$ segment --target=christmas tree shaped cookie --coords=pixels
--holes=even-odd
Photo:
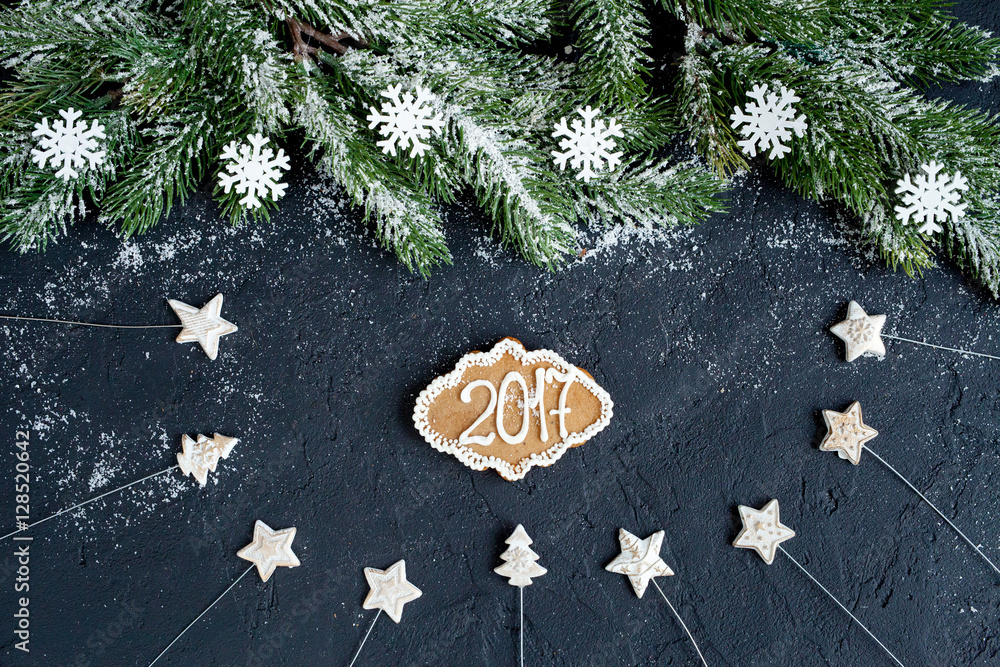
[[[581,445],[606,427],[613,415],[613,401],[587,372],[572,365],[551,350],[528,351],[517,339],[504,338],[488,352],[473,352],[463,356],[451,372],[434,380],[418,397],[413,418],[417,429],[433,448],[453,455],[474,470],[494,469],[508,481],[522,479],[533,466],[550,466],[570,448]]]
[[[532,578],[539,577],[545,574],[547,570],[536,563],[539,557],[530,547],[532,542],[522,525],[518,524],[514,532],[505,542],[510,546],[501,555],[504,564],[495,568],[494,572],[509,579],[508,584],[521,588],[532,584]]]
[[[235,438],[225,436],[215,433],[212,439],[198,433],[196,440],[191,439],[186,433],[182,437],[182,452],[177,454],[178,464],[183,474],[194,476],[201,486],[205,486],[208,478],[208,473],[216,471],[219,460],[227,458],[239,440]]]

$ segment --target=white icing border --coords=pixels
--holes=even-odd
[[[541,349],[529,352],[520,342],[512,338],[503,338],[488,352],[475,352],[464,355],[451,372],[438,377],[419,394],[414,410],[413,419],[416,428],[428,443],[436,450],[453,455],[473,470],[494,469],[508,481],[515,481],[523,478],[533,466],[549,466],[559,459],[567,449],[588,440],[606,427],[613,416],[613,403],[609,394],[588,375],[578,369],[552,350]],[[589,390],[601,403],[601,413],[600,418],[582,431],[572,433],[565,439],[540,453],[534,453],[512,465],[496,457],[477,454],[467,447],[459,444],[457,439],[447,439],[441,434],[431,429],[428,420],[430,406],[444,389],[457,386],[468,366],[490,366],[497,362],[507,352],[523,364],[528,365],[541,361],[550,363],[563,373],[574,372],[577,381]]]

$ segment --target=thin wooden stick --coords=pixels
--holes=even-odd
[[[360,654],[363,647],[374,627],[382,612],[380,608],[361,642],[356,653],[350,663],[349,667],[353,667]]]
[[[251,565],[219,596],[186,627],[161,652],[148,666],[152,667],[178,640],[220,600],[244,577],[255,567]]]
[[[22,316],[0,315],[0,319],[56,323],[83,326],[120,329],[147,329],[170,328],[182,328],[184,324],[146,325],[119,325],[65,320]]]
[[[781,546],[777,544],[777,548],[783,553],[810,579],[825,593],[860,627],[897,663],[900,667],[905,667],[901,661],[859,620],[856,616],[841,603],[838,599]]]
[[[0,537],[0,541],[36,526],[71,511],[97,501],[107,496],[118,492],[149,479],[171,471],[180,466],[176,464],[168,468],[146,476],[140,479],[112,490],[105,492],[100,495],[59,511],[59,512]]]
[[[655,586],[680,624],[683,629],[686,633],[695,649],[704,667],[709,667],[693,636],[680,615],[666,596],[654,578],[649,579]]]
[[[519,625],[520,637],[520,667],[524,667],[524,590],[524,586],[519,587],[520,595],[520,621]]]
[[[922,493],[897,470],[881,457],[866,445],[861,446],[879,461],[902,481],[924,502],[942,518],[969,546],[971,546],[994,571],[1000,574],[1000,570],[994,562],[983,553],[980,548]]]
[[[960,349],[937,345],[925,342],[897,336],[881,333],[882,337],[930,347],[936,349],[960,353],[970,355],[988,358],[996,360],[1000,360],[1000,356],[996,356],[988,354],[964,350]]]

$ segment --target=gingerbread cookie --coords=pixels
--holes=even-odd
[[[581,445],[608,425],[613,413],[613,401],[587,372],[570,364],[552,350],[527,351],[515,338],[504,338],[488,352],[473,352],[463,356],[451,372],[434,380],[418,397],[413,418],[417,429],[434,449],[451,454],[476,471],[492,468],[509,481],[522,479],[533,466],[550,466],[569,448]]]

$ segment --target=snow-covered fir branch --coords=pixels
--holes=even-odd
[[[401,0],[393,2],[370,0],[180,0],[174,3],[42,0],[0,11],[0,56],[16,73],[0,102],[0,148],[7,148],[1,193],[10,207],[3,230],[19,248],[39,247],[61,235],[93,205],[101,220],[130,234],[145,231],[225,165],[219,160],[225,146],[259,132],[274,146],[290,135],[303,136],[308,153],[364,212],[379,239],[412,269],[424,273],[450,259],[437,206],[471,193],[494,222],[499,237],[534,263],[554,267],[577,250],[575,223],[593,223],[595,210],[632,224],[641,210],[661,223],[704,217],[714,208],[700,192],[677,189],[668,196],[656,196],[637,165],[672,139],[680,127],[671,122],[666,104],[647,95],[645,40],[649,22],[636,0],[561,3],[553,0]],[[31,165],[33,124],[55,115],[71,103],[92,119],[120,113],[132,123],[127,137],[116,135],[113,159],[68,185]],[[552,132],[556,121],[599,99],[629,131],[620,138],[628,179],[608,172],[583,185],[554,164]],[[382,138],[365,117],[384,103],[384,90],[412,94],[419,89],[441,120],[443,132],[426,138],[419,155],[384,154]],[[224,216],[234,221],[269,215],[274,197],[262,197],[247,209],[245,190],[215,188]],[[575,53],[569,58],[540,55],[566,26],[567,16],[583,23]]]
[[[693,145],[722,174],[746,169],[752,162],[740,149],[738,136],[729,121],[735,107],[745,105],[752,88],[761,84],[795,90],[797,111],[808,121],[808,129],[790,143],[787,154],[779,159],[756,158],[760,163],[768,162],[782,181],[809,199],[841,202],[861,224],[884,258],[912,274],[933,265],[933,256],[942,250],[996,294],[1000,294],[997,193],[1000,189],[1000,164],[995,160],[1000,144],[996,119],[968,109],[931,100],[911,86],[937,81],[983,80],[995,75],[1000,43],[985,31],[954,21],[937,0],[882,0],[878,2],[809,3],[781,18],[769,18],[765,7],[760,14],[740,14],[745,9],[758,6],[757,0],[731,0],[709,4],[663,0],[666,7],[687,24],[687,37],[677,74],[678,110]],[[968,179],[969,189],[962,194],[968,213],[941,220],[942,233],[935,237],[898,216],[897,181],[935,161]]]
[[[294,120],[314,140],[321,170],[336,181],[356,204],[364,209],[366,218],[374,224],[378,236],[386,246],[393,250],[406,267],[426,275],[437,264],[450,261],[438,213],[429,197],[417,187],[411,176],[401,171],[392,163],[381,160],[380,155],[364,136],[361,123],[353,116],[346,99],[325,93],[317,82],[309,80],[299,92],[294,108]]]
[[[577,225],[615,222],[642,225],[698,221],[721,207],[719,177],[769,162],[782,181],[806,197],[843,203],[889,262],[915,273],[941,251],[1000,293],[1000,256],[996,119],[927,98],[913,87],[939,81],[984,80],[996,74],[1000,43],[985,31],[953,21],[938,0],[658,0],[660,6],[682,22],[683,39],[668,62],[653,61],[649,6],[636,0],[182,0],[163,4],[139,0],[34,0],[0,11],[0,60],[15,74],[0,92],[0,233],[21,250],[45,246],[91,210],[126,233],[142,232],[160,221],[175,203],[217,176],[224,147],[259,133],[276,150],[289,139],[305,142],[305,151],[363,212],[378,238],[410,268],[424,274],[450,258],[437,207],[470,194],[493,221],[499,237],[534,263],[554,267],[577,250]],[[757,85],[795,90],[805,124],[780,159],[750,158],[729,118]],[[898,218],[895,181],[934,160],[969,178],[965,216],[942,221],[942,232],[934,238]],[[106,127],[101,163],[81,164],[78,178],[68,181],[35,160],[34,125],[71,107]],[[589,104],[615,123],[615,163],[585,174],[557,167],[555,126]],[[378,122],[388,96],[419,96],[426,127],[397,149]],[[246,193],[215,187],[223,215],[234,221],[268,215],[284,185],[248,209]],[[681,131],[700,159],[678,161],[668,155]],[[654,97],[654,78],[660,70],[673,76],[671,97]]]
[[[585,0],[574,0],[568,9],[579,32],[577,47],[582,51],[580,73],[584,89],[599,103],[632,106],[637,102],[641,103],[648,96],[649,24],[640,0],[607,0],[600,2]]]

